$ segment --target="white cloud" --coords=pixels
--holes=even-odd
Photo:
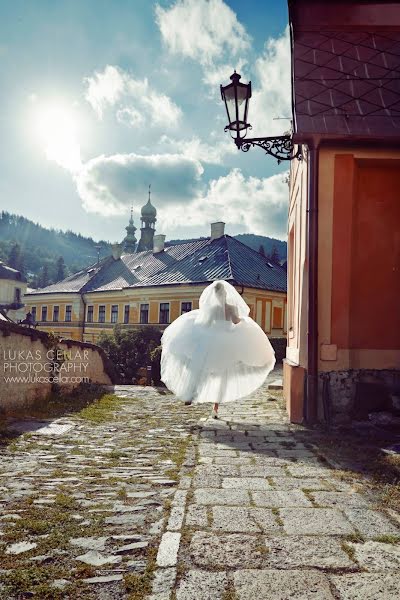
[[[136,79],[119,67],[107,65],[102,72],[96,72],[92,77],[88,77],[84,81],[87,87],[85,97],[101,121],[107,108],[112,108],[116,109],[116,116],[119,121],[131,127],[137,127],[146,123],[151,126],[157,126],[161,125],[166,128],[171,128],[176,126],[182,114],[181,109],[167,96],[151,88],[147,79]]]
[[[223,158],[227,155],[237,154],[238,150],[229,137],[225,139],[222,135],[218,136],[219,140],[213,144],[210,144],[202,141],[199,137],[195,136],[188,140],[176,140],[164,135],[160,141],[163,146],[167,148],[173,148],[177,150],[183,155],[191,159],[210,164],[223,164]]]
[[[133,201],[137,213],[146,201],[148,185],[152,184],[154,202],[158,210],[168,206],[168,212],[171,207],[179,207],[179,218],[182,219],[182,207],[187,202],[198,196],[201,191],[201,176],[204,170],[198,161],[176,154],[169,154],[145,156],[134,154],[120,154],[107,157],[100,156],[87,162],[75,179],[78,193],[87,212],[99,213],[108,216],[123,214]]]
[[[248,48],[250,39],[243,25],[238,21],[235,12],[221,0],[177,0],[170,8],[164,8],[156,4],[156,19],[164,42],[172,54],[178,54],[196,61],[203,65],[208,65],[215,61],[220,59],[225,51],[235,55]]]
[[[289,31],[287,27],[285,31],[279,38],[271,38],[266,42],[263,53],[257,60],[255,64],[255,79],[249,111],[249,120],[253,127],[248,136],[260,136],[281,134],[290,129],[290,120],[272,120],[277,117],[291,117],[291,82],[290,49]]]
[[[186,206],[184,222],[182,218],[182,208],[169,207],[168,211],[160,211],[160,220],[164,229],[181,225],[183,230],[187,227],[205,225],[220,219],[228,224],[231,230],[267,235],[277,238],[285,239],[287,234],[288,186],[284,181],[284,174],[273,175],[267,178],[245,177],[239,169],[234,169],[227,175],[210,181],[208,189],[201,200],[197,199]]]

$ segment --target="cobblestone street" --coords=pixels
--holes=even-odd
[[[361,493],[357,481],[344,480],[316,446],[312,432],[289,424],[278,400],[280,393],[262,388],[248,400],[221,407],[219,421],[209,418],[210,406],[186,406],[154,388],[123,386],[114,388],[117,397],[109,420],[96,422],[79,413],[50,422],[14,423],[14,428],[29,430],[1,450],[0,499],[1,598],[73,598],[177,600],[252,600],[256,599],[393,600],[400,596],[400,524],[395,515],[378,508],[374,500]]]

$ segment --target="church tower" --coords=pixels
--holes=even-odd
[[[138,246],[137,251],[153,250],[153,241],[155,230],[156,216],[157,212],[155,207],[151,204],[151,185],[149,185],[149,195],[147,203],[142,207],[141,212],[141,237]]]
[[[135,251],[137,239],[136,240],[135,233],[137,228],[134,226],[133,219],[133,206],[131,209],[131,215],[128,226],[126,228],[127,234],[123,241],[123,251],[126,253],[134,253]]]

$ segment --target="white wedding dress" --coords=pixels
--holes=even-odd
[[[178,398],[195,403],[213,402],[226,403],[249,395],[262,385],[275,364],[275,353],[265,333],[249,316],[249,308],[235,288],[225,281],[216,281],[207,287],[200,296],[199,309],[183,314],[168,326],[162,335],[161,379],[165,384]]]

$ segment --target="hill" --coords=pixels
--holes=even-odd
[[[45,278],[49,283],[58,280],[62,274],[66,275],[75,272],[97,260],[97,246],[99,249],[101,258],[111,253],[111,247],[109,243],[104,241],[97,242],[92,239],[73,232],[46,228],[23,217],[3,211],[0,215],[0,259],[23,272],[27,277],[31,285],[35,287],[39,283],[38,279],[44,272]]]
[[[11,266],[20,270],[26,275],[29,283],[33,287],[40,287],[59,280],[68,275],[96,262],[99,250],[100,258],[111,254],[111,244],[103,240],[98,242],[92,239],[73,232],[46,228],[23,217],[3,211],[0,215],[0,259]],[[257,251],[263,246],[265,254],[271,256],[275,248],[280,259],[286,259],[286,242],[263,236],[251,234],[240,234],[234,237]],[[168,240],[165,245],[173,245],[184,240]]]

